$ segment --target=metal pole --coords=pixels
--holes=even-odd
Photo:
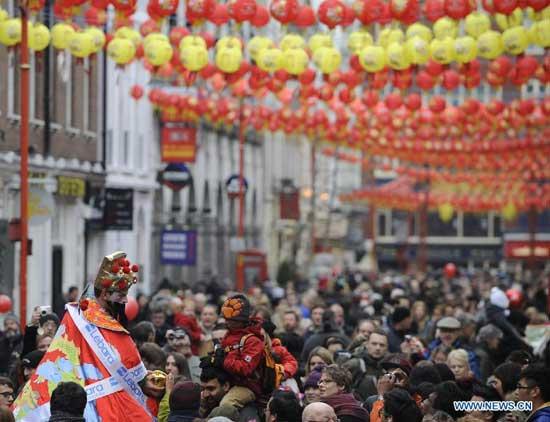
[[[21,240],[20,257],[20,322],[23,329],[25,329],[27,308],[27,259],[28,225],[28,197],[29,193],[28,176],[28,156],[29,134],[29,71],[28,26],[27,6],[26,2],[22,2],[20,6],[22,27],[21,48],[21,59],[20,64],[21,78],[20,95],[21,99],[20,156],[21,154],[20,167],[20,180],[21,184],[20,207]]]
[[[240,108],[240,112],[241,116],[239,128],[239,210],[238,231],[238,235],[240,238],[244,238],[244,218],[245,206],[244,175],[244,157],[245,135],[245,129],[244,102],[245,101],[241,100]]]

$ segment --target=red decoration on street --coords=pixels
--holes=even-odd
[[[12,301],[10,297],[4,294],[3,294],[1,295],[0,296],[0,313],[5,313],[9,312],[12,308]]]
[[[269,10],[272,16],[277,20],[283,24],[287,24],[293,22],[298,16],[300,10],[300,6],[297,0],[273,0],[270,5]]]
[[[266,26],[269,22],[270,16],[269,18],[269,13],[266,7],[262,5],[257,5],[257,7],[255,15],[250,21],[253,26],[259,28]]]
[[[133,85],[130,91],[131,96],[136,100],[138,100],[143,96],[144,92],[143,88],[139,85]]]
[[[237,23],[241,23],[245,21],[250,21],[255,17],[257,10],[257,4],[255,0],[230,0],[228,3],[228,12],[231,18],[235,20]]]
[[[298,15],[293,23],[298,27],[303,28],[310,27],[316,23],[316,19],[315,14],[313,10],[310,6],[304,5],[300,8]]]
[[[509,300],[509,304],[510,308],[515,309],[516,309],[520,308],[523,302],[523,296],[522,292],[516,289],[508,289],[506,292],[506,296],[507,296]]]
[[[455,277],[457,273],[457,269],[455,264],[453,263],[447,263],[444,268],[444,273],[447,278],[451,278]]]
[[[139,312],[139,306],[137,301],[134,297],[130,296],[128,296],[128,301],[126,305],[125,306],[125,312],[126,316],[130,322],[131,321],[134,320],[137,316]]]

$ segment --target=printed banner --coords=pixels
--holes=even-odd
[[[196,155],[196,127],[192,126],[185,122],[167,122],[163,123],[161,131],[161,161],[171,163],[194,163]]]

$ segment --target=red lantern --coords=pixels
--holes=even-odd
[[[186,28],[180,27],[175,27],[170,30],[169,37],[170,42],[173,46],[177,48],[184,37],[190,34],[190,33]],[[176,56],[178,55],[173,55]]]
[[[517,0],[493,0],[493,5],[496,12],[499,13],[507,15],[511,14],[517,7]]]
[[[457,273],[457,269],[455,264],[453,263],[447,263],[444,268],[444,274],[448,279],[455,277]]]
[[[462,19],[466,17],[473,9],[472,5],[470,0],[445,0],[444,4],[445,8],[445,13],[450,17],[454,19]]]
[[[110,3],[110,1],[108,0],[91,0],[91,7],[104,10],[107,8]]]
[[[500,56],[489,64],[489,71],[492,72],[500,77],[504,77],[508,74],[510,70],[512,65],[511,61],[508,57],[504,56]]]
[[[130,322],[131,321],[134,320],[137,316],[139,312],[139,306],[137,301],[134,297],[130,296],[128,296],[128,302],[125,306],[125,312],[126,316]]]
[[[354,11],[357,18],[365,25],[369,25],[373,23],[378,22],[383,17],[384,13],[389,12],[389,7],[386,12],[385,3],[381,0],[357,0],[351,5]]]
[[[478,100],[474,99],[468,99],[464,101],[464,102],[461,106],[463,110],[467,115],[471,116],[475,116],[479,110],[480,106],[480,104]]]
[[[207,46],[207,48],[212,48],[214,45],[216,41],[215,37],[209,32],[205,31],[202,32],[198,35],[203,38]]]
[[[533,100],[525,99],[520,101],[518,105],[518,113],[522,116],[526,116],[532,114],[535,109],[535,104]]]
[[[0,296],[0,313],[5,313],[9,312],[12,308],[12,301],[10,297],[4,294],[3,294],[1,295]]]
[[[226,24],[230,18],[226,4],[217,3],[212,13],[209,15],[208,20],[215,25],[220,26]]]
[[[248,21],[252,20],[255,16],[257,11],[257,4],[255,0],[230,0],[228,3],[228,12],[231,18],[233,18],[237,23],[241,23],[248,20]]]
[[[548,5],[548,1],[546,0],[527,0],[527,5],[532,8],[537,12],[541,11],[547,7]]]
[[[434,77],[438,77],[443,71],[444,70],[443,65],[435,61],[430,59],[426,64],[425,67],[425,71],[430,75]]]
[[[487,111],[492,115],[495,116],[501,114],[505,107],[505,105],[502,101],[498,100],[492,100],[486,107]]]
[[[445,99],[441,96],[438,95],[434,96],[430,99],[429,106],[430,110],[434,113],[441,113],[446,107],[446,103]]]
[[[413,111],[420,109],[422,102],[421,96],[417,93],[411,93],[413,94],[409,94],[405,100],[405,105],[408,110]]]
[[[149,5],[151,6],[151,10],[158,16],[165,17],[169,16],[175,13],[177,9],[179,0],[168,0],[164,1],[156,0],[149,0]],[[190,13],[192,11],[189,9],[187,9],[187,13]],[[115,0],[118,2],[122,2],[122,0]],[[203,16],[197,16],[199,19]],[[208,1],[214,1],[212,0],[205,0]]]
[[[386,107],[390,110],[395,110],[399,108],[402,104],[402,98],[400,94],[394,92],[386,96],[385,101]]]
[[[537,59],[530,55],[525,55],[525,56],[517,60],[516,64],[516,68],[519,76],[523,78],[528,78],[532,77],[535,73],[539,65]]]
[[[320,5],[318,11],[318,18],[320,22],[326,25],[331,29],[338,25],[343,24],[345,17],[345,6],[343,2],[339,0],[324,0]]]
[[[459,86],[460,82],[460,77],[459,75],[456,71],[452,70],[448,70],[444,72],[443,73],[443,77],[442,86],[447,90],[453,90],[455,89]]]
[[[377,91],[374,90],[370,90],[365,92],[362,98],[362,101],[367,107],[372,108],[378,103],[379,97]]]
[[[390,0],[389,5],[392,16],[397,20],[403,21],[403,19],[407,19],[410,15],[415,13],[415,11],[418,12],[418,7],[419,5],[418,0]]]
[[[277,20],[283,24],[288,24],[294,21],[298,16],[300,10],[300,6],[297,0],[273,0],[270,5],[269,9],[272,16]]]
[[[434,22],[441,18],[445,16],[445,5],[443,0],[427,0],[424,4],[423,12],[427,19]]]
[[[313,10],[310,6],[305,5],[300,8],[300,10],[294,22],[295,25],[301,28],[309,27],[315,24],[316,20],[315,14]]]
[[[308,85],[312,83],[315,79],[316,75],[315,71],[313,69],[307,68],[298,78],[299,82],[304,85]]]
[[[482,0],[482,4],[484,9],[491,14],[494,14],[495,12],[494,4],[493,0]]]
[[[206,19],[214,12],[216,8],[216,4],[215,0],[187,0],[186,5],[186,14],[194,20]]]
[[[143,96],[144,92],[143,88],[139,85],[133,85],[131,88],[130,93],[132,97],[136,100],[138,100]]]
[[[250,21],[253,27],[259,28],[263,27],[269,23],[269,13],[267,9],[267,8],[262,5],[257,5],[256,13],[254,17]]]
[[[147,19],[140,27],[140,32],[143,37],[147,36],[148,34],[156,32],[160,32],[160,28],[158,24],[154,20],[150,19]]]
[[[428,90],[432,89],[435,85],[436,81],[429,73],[424,70],[423,70],[419,72],[418,73],[416,77],[416,83],[420,88],[424,90]]]
[[[356,17],[354,10],[350,7],[345,4],[344,5],[344,19],[342,23],[342,26],[347,26],[352,25]]]

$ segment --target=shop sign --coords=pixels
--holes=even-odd
[[[164,230],[161,235],[161,264],[166,265],[189,266],[196,266],[197,234],[196,230]]]

